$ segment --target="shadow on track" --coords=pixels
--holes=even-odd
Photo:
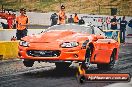
[[[26,73],[22,74],[24,77],[35,78],[41,78],[46,77],[51,78],[49,77],[53,78],[66,77],[74,77],[76,75],[77,69],[78,68],[69,68],[65,70],[59,70],[55,68],[51,68],[53,69],[43,70],[31,72]]]
[[[25,77],[30,78],[41,78],[45,77],[52,78],[56,78],[71,77],[75,77],[77,73],[77,69],[78,71],[77,67],[69,67],[71,68],[60,70],[62,69],[59,70],[55,68],[52,68],[47,70],[43,69],[44,70],[35,71],[31,72],[33,71],[26,73],[21,74]],[[107,72],[104,70],[100,70],[94,67],[86,71],[87,75],[89,73],[103,73]]]

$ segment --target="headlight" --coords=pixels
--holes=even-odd
[[[28,47],[29,46],[29,42],[24,41],[20,41],[19,44],[21,46]]]
[[[64,48],[69,48],[76,47],[80,44],[77,42],[65,42],[61,44],[61,47]]]

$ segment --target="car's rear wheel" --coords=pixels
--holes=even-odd
[[[34,61],[30,60],[24,60],[23,63],[26,67],[32,67],[34,63]]]
[[[56,67],[56,69],[68,69],[71,64],[71,63],[60,62],[56,62],[58,63],[55,63]]]
[[[115,62],[116,51],[113,51],[111,55],[109,64],[97,64],[97,68],[99,69],[110,70],[114,68]]]

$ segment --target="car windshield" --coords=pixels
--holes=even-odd
[[[75,32],[89,34],[93,34],[91,27],[87,27],[78,25],[74,25],[71,24],[67,25],[56,25],[51,27],[47,29],[47,31],[54,30],[70,30]]]

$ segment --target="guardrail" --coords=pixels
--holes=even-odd
[[[19,41],[0,41],[0,60],[4,60],[17,58],[18,54],[18,47]]]

